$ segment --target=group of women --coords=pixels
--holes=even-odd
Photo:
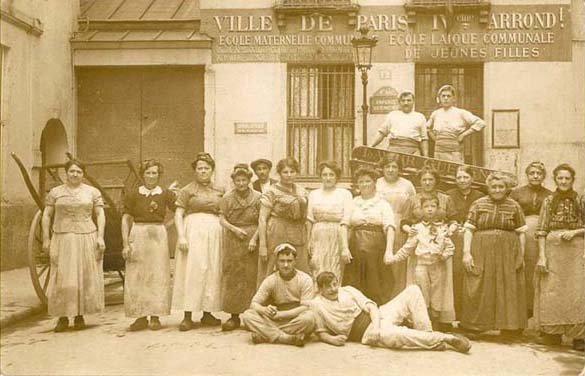
[[[563,334],[573,339],[574,348],[582,348],[585,333],[584,254],[583,242],[585,202],[572,190],[576,172],[567,164],[560,165],[552,172],[557,189],[553,193],[542,186],[546,171],[540,162],[531,163],[526,170],[529,184],[511,191],[507,177],[495,172],[487,178],[487,196],[472,188],[472,176],[468,166],[461,166],[456,173],[457,187],[445,193],[438,191],[440,175],[428,166],[419,172],[419,193],[410,181],[400,176],[402,167],[398,158],[387,157],[380,161],[379,170],[361,168],[354,176],[358,193],[354,198],[349,191],[337,186],[342,171],[334,160],[319,164],[321,187],[309,193],[295,182],[300,166],[294,158],[281,159],[275,167],[280,179],[259,193],[251,188],[252,172],[247,164],[236,164],[231,174],[233,189],[228,192],[212,183],[215,161],[208,153],[199,153],[193,163],[195,180],[175,193],[158,185],[164,167],[153,159],[140,166],[144,184],[125,195],[122,225],[123,255],[126,260],[125,307],[127,316],[136,318],[129,330],[160,329],[159,316],[170,314],[171,308],[185,312],[179,329],[183,331],[193,328],[192,312],[203,312],[202,325],[222,325],[212,312],[224,311],[232,315],[222,326],[225,331],[240,327],[239,314],[247,309],[258,285],[275,267],[274,247],[286,241],[297,248],[297,268],[315,276],[322,271],[331,271],[345,284],[353,285],[379,304],[384,304],[413,281],[409,261],[386,266],[383,256],[395,253],[413,233],[413,224],[422,221],[421,200],[430,197],[438,198],[441,221],[447,224],[455,247],[455,257],[446,261],[449,278],[442,282],[452,293],[454,311],[441,318],[446,324],[458,319],[465,330],[473,331],[500,330],[502,334],[517,333],[526,327],[528,317],[533,314],[547,343],[559,343]],[[84,166],[76,160],[66,163],[67,181],[48,193],[43,220],[43,248],[50,253],[52,266],[49,290],[49,313],[59,317],[55,331],[68,330],[68,317],[75,317],[73,329],[84,328],[83,315],[102,310],[104,304],[102,263],[105,219],[100,191],[82,183]],[[164,220],[168,210],[173,210],[178,237],[173,282],[171,278],[167,237]]]

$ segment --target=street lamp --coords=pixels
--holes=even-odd
[[[371,67],[372,49],[377,45],[377,38],[374,36],[368,37],[369,28],[363,27],[358,31],[361,33],[361,37],[353,37],[351,41],[354,49],[354,55],[356,67],[360,70],[363,89],[362,113],[363,119],[363,144],[367,146],[367,116],[368,112],[367,95],[368,71]]]

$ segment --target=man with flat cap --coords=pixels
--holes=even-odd
[[[253,189],[263,194],[271,184],[272,185],[277,182],[275,179],[270,178],[270,173],[272,166],[272,162],[269,160],[261,158],[250,163],[251,167],[258,179],[253,182]]]
[[[295,248],[287,243],[282,243],[275,248],[277,270],[264,279],[252,300],[250,308],[242,314],[242,322],[247,329],[252,332],[251,338],[253,343],[276,343],[300,346],[304,345],[305,337],[311,334],[315,326],[315,316],[309,309],[307,305],[314,295],[312,278],[307,274],[295,268],[295,264],[297,253]]]

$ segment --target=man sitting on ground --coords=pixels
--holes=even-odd
[[[330,272],[322,272],[317,277],[318,295],[308,303],[316,316],[316,333],[321,341],[337,346],[342,346],[347,341],[358,342],[369,345],[397,349],[415,349],[444,350],[447,344],[453,347],[457,352],[467,353],[471,347],[469,340],[463,336],[447,334],[440,332],[433,332],[426,305],[419,287],[415,285],[410,285],[397,296],[378,309],[377,305],[358,290],[350,286],[339,287],[336,276]],[[410,321],[414,329],[403,326],[406,320]]]
[[[309,335],[313,332],[315,325],[315,317],[306,304],[314,296],[312,279],[309,275],[295,268],[297,252],[293,246],[286,242],[277,246],[274,251],[277,255],[276,265],[278,270],[265,278],[252,300],[250,308],[242,314],[242,321],[245,327],[252,332],[252,341],[256,344],[265,342],[287,344],[299,346],[304,346],[305,335]]]

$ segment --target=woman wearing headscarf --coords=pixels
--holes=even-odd
[[[48,193],[42,219],[43,239],[43,251],[50,255],[51,268],[47,293],[49,315],[59,317],[54,332],[63,332],[69,328],[69,317],[74,317],[74,330],[85,329],[84,315],[103,311],[104,305],[103,254],[105,249],[104,232],[106,222],[102,195],[98,189],[82,183],[86,165],[76,160],[70,160],[65,163],[66,183],[54,188]],[[92,216],[96,217],[96,222],[92,221]]]
[[[137,319],[129,326],[131,331],[143,330],[149,327],[148,316],[150,316],[150,329],[157,330],[161,328],[159,316],[170,314],[171,304],[171,285],[170,262],[167,233],[164,221],[168,210],[174,210],[175,194],[170,190],[161,188],[159,183],[163,170],[162,164],[155,160],[147,160],[141,164],[140,171],[144,184],[129,192],[124,196],[124,213],[122,217],[121,231],[123,243],[123,256],[126,261],[124,288],[124,304],[126,315]]]
[[[575,170],[567,164],[561,164],[554,169],[553,174],[557,189],[553,194],[545,198],[541,207],[536,234],[538,238],[539,252],[535,293],[534,315],[539,329],[547,344],[560,344],[563,334],[573,339],[573,348],[582,351],[585,337],[585,290],[584,237],[583,207],[578,195],[573,189]]]
[[[250,181],[253,175],[247,164],[237,164],[230,175],[235,189],[227,193],[220,201],[220,223],[224,227],[222,280],[223,302],[223,311],[231,314],[231,318],[223,324],[222,329],[227,332],[240,327],[240,319],[239,315],[249,308],[251,300],[255,293],[258,270],[258,255],[257,251],[258,227],[258,218],[260,210],[260,193],[250,188]]]
[[[219,220],[219,202],[224,193],[224,189],[213,184],[211,179],[215,166],[215,162],[209,153],[197,153],[196,159],[191,165],[195,173],[195,180],[180,190],[177,196],[175,218],[178,239],[177,246],[178,250],[175,256],[175,267],[173,297],[173,308],[184,311],[184,318],[179,327],[180,331],[187,331],[193,328],[192,311],[203,311],[201,325],[214,326],[220,325],[221,321],[213,316],[211,312],[222,310],[221,286],[222,246],[223,230]]]
[[[534,297],[534,273],[539,253],[538,242],[535,234],[541,207],[545,198],[552,194],[552,191],[544,187],[542,184],[546,176],[546,170],[543,163],[536,161],[531,163],[527,166],[525,171],[528,182],[526,185],[513,189],[510,194],[510,197],[519,203],[525,215],[527,227],[526,236],[525,265],[526,289],[526,293],[528,317],[532,317]]]
[[[462,327],[470,331],[480,332],[499,329],[502,335],[520,334],[527,324],[525,293],[524,262],[525,235],[526,225],[523,212],[519,204],[508,196],[509,184],[506,177],[499,173],[492,173],[487,177],[488,195],[475,201],[471,206],[465,227],[463,257],[463,264],[466,270],[463,281],[463,308],[461,320]]]

